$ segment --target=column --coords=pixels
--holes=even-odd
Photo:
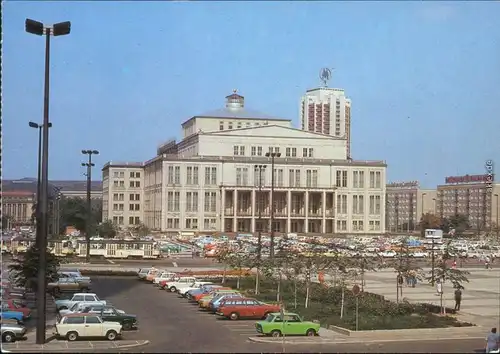
[[[251,215],[251,232],[254,233],[256,232],[255,227],[255,220],[256,214],[255,216],[256,206],[256,192],[254,188],[251,193],[251,210],[252,208]]]
[[[326,193],[324,190],[322,193],[322,233],[325,234],[326,232]]]
[[[305,211],[304,209],[305,215],[304,228],[304,232],[307,234],[309,232],[308,228],[309,204],[309,193],[307,190],[305,193],[305,201],[304,205]]]
[[[220,232],[224,232],[225,218],[225,195],[226,193],[224,187],[221,187],[219,191],[220,195],[219,196],[219,222],[220,223],[219,228]]]
[[[236,215],[237,215],[237,211],[238,193],[236,188],[234,189],[233,198],[233,232],[237,232],[237,223],[238,219]]]
[[[289,189],[287,192],[287,233],[291,233],[291,215],[292,205],[291,207],[292,201],[291,192]]]

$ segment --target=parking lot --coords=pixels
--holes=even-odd
[[[93,291],[103,299],[109,301],[112,305],[138,317],[139,329],[136,331],[124,332],[123,338],[133,340],[147,339],[151,342],[148,346],[141,348],[142,352],[268,352],[281,351],[281,345],[249,342],[248,337],[256,334],[254,327],[254,321],[239,321],[219,320],[215,315],[199,310],[197,306],[190,303],[176,294],[160,290],[149,283],[145,283],[129,277],[92,277]]]

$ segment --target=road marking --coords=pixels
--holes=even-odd
[[[178,264],[176,262],[172,262],[173,267],[178,267]]]
[[[115,262],[109,259],[106,259],[108,263],[109,262],[111,264],[115,264]]]

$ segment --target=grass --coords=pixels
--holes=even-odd
[[[434,305],[426,304],[413,304],[406,302],[398,304],[385,299],[380,295],[367,292],[359,294],[358,303],[358,330],[380,330],[401,329],[434,328],[472,326],[474,324],[459,322],[454,317],[437,315],[440,309]],[[282,293],[286,311],[295,312],[303,316],[305,320],[318,320],[324,328],[332,325],[341,327],[351,330],[356,330],[356,300],[349,289],[344,292],[344,316],[340,318],[342,293],[341,288],[325,287],[315,283],[311,284],[309,306],[305,309],[305,285],[301,283],[297,285],[297,304],[296,308],[292,282],[287,280],[282,282]],[[240,289],[249,296],[265,302],[276,302],[277,285],[273,280],[265,279],[261,283],[259,296],[254,294],[255,279],[249,277],[241,280]],[[229,286],[236,288],[236,281],[232,279],[225,282]]]

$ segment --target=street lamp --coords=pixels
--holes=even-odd
[[[269,152],[264,155],[271,158],[271,182],[270,205],[270,240],[270,259],[274,259],[274,230],[273,226],[274,220],[274,193],[275,173],[274,166],[275,162],[275,158],[278,158],[282,155],[278,152]]]
[[[424,213],[424,198],[427,194],[426,193],[422,193],[421,198],[421,217],[423,217]]]
[[[40,250],[40,242],[41,232],[40,227],[41,223],[41,219],[39,214],[41,201],[40,202],[41,188],[41,173],[42,151],[42,132],[43,124],[39,124],[29,121],[29,127],[34,128],[39,130],[38,146],[37,169],[37,201],[35,214],[36,216],[36,245]],[[48,127],[51,128],[52,124],[48,122]]]
[[[86,237],[86,262],[89,263],[90,261],[90,229],[92,220],[91,195],[91,168],[96,165],[92,161],[92,155],[98,155],[100,151],[94,150],[82,150],[82,154],[88,155],[88,163],[81,163],[82,166],[87,167],[87,173],[86,171],[87,181],[87,214],[86,233],[85,231]]]
[[[256,172],[258,173],[258,214],[259,226],[257,246],[258,259],[261,260],[262,254],[262,204],[261,206],[262,198],[262,186],[263,188],[262,179],[262,174],[266,172],[265,171],[267,167],[266,165],[255,165],[254,167]]]
[[[50,39],[51,35],[56,36],[69,35],[71,28],[71,23],[67,21],[48,26],[40,22],[29,19],[25,20],[25,29],[27,33],[34,34],[40,36],[45,35],[46,39],[45,44],[45,62],[44,85],[44,106],[42,132],[43,139],[42,148],[41,176],[39,201],[40,231],[39,243],[40,249],[38,278],[37,289],[37,321],[36,344],[45,344],[46,326],[46,313],[45,309],[46,301],[46,256],[48,225],[48,176],[49,124],[49,87],[50,57]]]

